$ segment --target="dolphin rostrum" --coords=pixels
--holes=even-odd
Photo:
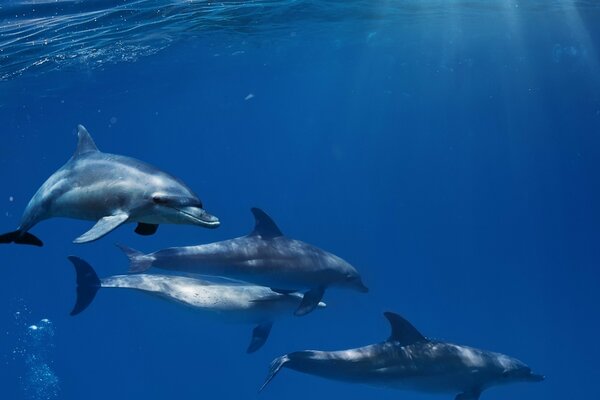
[[[268,288],[241,282],[212,282],[180,276],[143,274],[129,275],[120,275],[99,279],[95,271],[86,261],[71,255],[69,259],[75,267],[77,287],[77,301],[70,315],[77,315],[87,308],[100,288],[120,288],[138,290],[198,310],[222,320],[255,325],[247,352],[252,353],[262,347],[268,338],[274,320],[291,313],[301,302],[303,296],[298,293],[283,294],[274,292]],[[324,303],[320,302],[318,307],[325,307]]]
[[[252,208],[256,223],[255,228],[249,235],[233,239],[202,245],[164,249],[149,254],[145,254],[121,245],[119,246],[130,259],[130,272],[141,272],[153,267],[235,279],[269,287],[278,292],[285,293],[300,291],[305,292],[302,302],[294,314],[305,315],[314,309],[322,298],[327,287],[332,286],[348,287],[364,292],[368,291],[355,268],[339,257],[306,243],[285,237],[270,217],[260,209]]]
[[[271,363],[270,372],[260,390],[264,389],[282,367],[335,380],[401,389],[414,390],[431,393],[458,393],[454,400],[478,400],[482,391],[492,386],[518,382],[535,382],[543,380],[543,376],[532,373],[530,368],[517,359],[501,354],[449,343],[427,339],[402,317],[389,311],[385,315],[391,325],[391,335],[387,341],[359,348],[332,352],[318,351],[302,351],[290,353],[277,358]]]
[[[73,243],[85,243],[99,239],[122,224],[128,222],[138,222],[135,232],[141,235],[150,235],[155,233],[160,223],[183,224],[191,224],[211,228],[219,227],[219,220],[205,211],[199,198],[180,180],[152,166],[132,158],[100,152],[86,129],[80,124],[78,130],[78,145],[74,154],[68,162],[47,179],[32,198],[25,209],[19,228],[15,231],[0,235],[0,243],[16,243],[43,246],[42,241],[28,231],[40,221],[54,217],[62,217],[98,221],[91,229],[76,239]]]

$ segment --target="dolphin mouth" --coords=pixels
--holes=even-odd
[[[200,215],[198,212],[192,213],[181,208],[174,208],[179,212],[185,215],[196,222],[200,225],[207,228],[216,228],[220,226],[220,222],[218,218],[210,214],[202,209],[194,208],[194,210],[200,210]]]
[[[545,380],[545,376],[543,375],[532,373],[531,373],[528,378],[529,381],[536,382],[540,382]]]

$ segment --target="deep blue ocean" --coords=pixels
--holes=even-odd
[[[46,246],[0,245],[0,399],[129,399],[453,399],[452,395],[430,395],[335,382],[284,369],[263,393],[257,394],[273,357],[303,349],[338,350],[384,341],[390,333],[383,311],[400,312],[427,336],[512,355],[546,376],[545,382],[495,387],[482,394],[482,400],[600,398],[597,380],[600,369],[600,2],[571,0],[403,0],[371,1],[277,0],[220,2],[149,0],[51,1],[1,0],[0,5],[0,232],[15,230],[30,198],[47,177],[67,161],[75,151],[77,123],[85,125],[102,151],[136,157],[180,177],[200,196],[206,209],[220,218],[222,226],[215,230],[163,224],[155,235],[144,238],[133,233],[134,225],[125,225],[95,243],[76,245],[71,242],[94,223],[69,219],[48,219],[31,230]],[[326,309],[276,322],[266,346],[250,356],[245,351],[253,326],[217,322],[186,308],[135,291],[103,289],[83,314],[68,316],[75,301],[75,273],[66,256],[77,255],[91,263],[101,277],[127,272],[127,259],[114,245],[117,241],[145,252],[234,238],[252,231],[254,205],[268,212],[286,235],[309,242],[343,257],[359,270],[370,293],[331,289],[325,294]]]

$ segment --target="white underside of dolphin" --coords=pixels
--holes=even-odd
[[[283,316],[288,315],[300,304],[302,297],[299,293],[282,294],[274,292],[268,288],[240,282],[214,282],[178,276],[141,274],[133,275],[119,275],[100,279],[90,265],[80,258],[72,256],[68,258],[73,264],[76,271],[77,293],[77,301],[70,315],[77,315],[89,306],[100,288],[113,288],[137,290],[193,309],[213,318],[225,321],[255,325],[251,341],[246,352],[251,353],[263,346],[269,335],[273,322]],[[325,303],[320,302],[319,307],[325,307]]]
[[[23,214],[19,228],[15,231],[0,235],[0,243],[15,243],[42,246],[43,242],[27,231],[41,221],[55,217],[60,217],[96,221],[92,228],[74,240],[75,243],[86,243],[99,239],[124,223],[137,222],[136,233],[143,235],[153,235],[160,223],[190,224],[213,228],[219,225],[218,219],[204,211],[198,197],[180,180],[150,165],[129,157],[100,152],[86,129],[79,124],[77,149],[69,161],[46,180],[29,202]]]
[[[277,292],[284,293],[300,291],[304,293],[303,300],[294,314],[304,315],[312,311],[322,298],[327,288],[332,287],[348,288],[362,292],[368,291],[355,268],[347,262],[339,257],[310,244],[284,236],[273,220],[264,211],[253,207],[252,212],[255,219],[255,228],[251,233],[245,236],[223,241],[201,245],[163,249],[147,255],[119,244],[130,260],[130,272],[141,272],[153,267],[175,271],[181,271],[208,276],[217,276],[240,280],[271,288]]]

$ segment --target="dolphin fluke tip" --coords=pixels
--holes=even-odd
[[[38,238],[34,235],[28,232],[23,232],[19,230],[15,230],[17,231],[10,232],[0,235],[0,243],[11,243],[31,245],[42,247],[44,243]]]
[[[69,256],[68,258],[74,266],[76,273],[76,280],[77,286],[76,290],[77,296],[76,303],[69,315],[74,316],[80,313],[87,308],[94,298],[101,285],[100,280],[91,265],[81,258],[74,256]]]
[[[130,262],[129,273],[140,273],[145,271],[151,267],[154,260],[154,257],[150,255],[146,255],[141,252],[119,243],[117,243],[116,246],[123,251],[128,258]]]
[[[270,364],[269,372],[265,381],[261,387],[259,388],[258,393],[262,392],[286,363],[290,361],[288,354],[283,356],[279,357],[272,361],[271,366]]]

